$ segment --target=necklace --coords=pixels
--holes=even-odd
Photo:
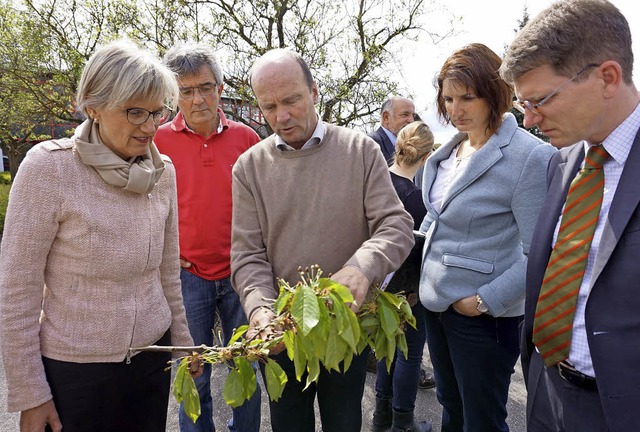
[[[461,163],[470,157],[475,153],[476,149],[475,149],[469,145],[469,148],[473,149],[472,150],[472,151],[465,155],[463,155],[465,151],[464,140],[456,149],[456,154],[454,162],[454,168],[456,169],[459,167]]]

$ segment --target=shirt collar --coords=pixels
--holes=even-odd
[[[196,133],[187,125],[181,110],[172,121],[171,124],[171,129],[177,132],[185,130],[194,133]],[[217,112],[219,120],[218,128],[214,134],[220,134],[223,130],[228,129],[229,125],[228,121],[222,110],[218,107]]]
[[[604,148],[617,163],[624,165],[629,154],[637,133],[640,128],[640,104],[638,104],[632,113],[612,132],[607,137],[602,143]],[[592,144],[585,141],[585,155]]]
[[[317,124],[311,137],[305,143],[301,148],[302,149],[310,148],[320,144],[321,143],[325,133],[325,125],[319,118],[317,115]],[[284,141],[279,135],[275,134],[275,144],[277,149],[283,151],[295,151],[295,149]]]

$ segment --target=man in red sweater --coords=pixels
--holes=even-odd
[[[231,169],[240,155],[261,139],[250,127],[227,119],[218,105],[223,89],[223,73],[211,47],[203,44],[173,47],[165,56],[165,64],[178,75],[180,89],[179,112],[173,121],[160,127],[155,136],[155,142],[160,152],[170,157],[176,169],[178,198],[180,250],[182,292],[189,328],[195,344],[213,345],[214,320],[217,311],[223,333],[223,343],[227,344],[235,328],[247,323],[240,301],[230,282],[230,257],[232,201],[231,192]],[[203,375],[195,380],[201,400],[201,415],[195,424],[185,415],[181,406],[179,414],[181,432],[210,432],[214,430],[210,384],[211,366],[206,364]],[[258,432],[260,427],[260,388],[253,397],[242,406],[233,410],[233,417],[229,422],[230,431]]]

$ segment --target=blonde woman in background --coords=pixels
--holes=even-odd
[[[393,432],[413,431],[418,432],[429,432],[432,426],[427,422],[415,422],[413,418],[416,397],[426,335],[424,314],[425,310],[418,300],[418,288],[419,284],[422,246],[424,242],[416,238],[416,244],[407,259],[394,275],[386,290],[394,292],[402,291],[407,294],[416,322],[416,329],[407,326],[406,335],[408,350],[406,359],[398,349],[389,374],[384,360],[377,364],[376,391],[376,408],[374,412],[372,432],[388,431],[390,427]],[[414,184],[413,179],[418,171],[423,167],[432,149],[434,142],[433,134],[427,125],[420,121],[414,121],[400,130],[396,144],[393,165],[389,167],[390,175],[395,189],[406,210],[414,219],[414,230],[418,230],[426,213],[420,189]]]

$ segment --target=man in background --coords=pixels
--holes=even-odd
[[[377,130],[367,135],[378,143],[385,159],[389,165],[395,150],[395,144],[397,139],[397,135],[400,129],[414,121],[415,109],[414,103],[409,99],[398,96],[393,96],[383,102],[381,109],[381,117],[380,121],[381,125]]]
[[[248,323],[238,297],[230,282],[231,213],[232,209],[231,184],[231,171],[238,157],[261,139],[250,127],[227,119],[219,106],[223,88],[223,73],[211,47],[203,44],[191,44],[172,48],[166,54],[164,60],[167,66],[178,75],[180,89],[179,112],[173,121],[159,128],[154,140],[160,152],[170,157],[176,169],[178,198],[179,229],[182,294],[190,333],[196,345],[212,346],[216,316],[219,316],[223,342],[226,346],[235,328]],[[204,373],[195,379],[201,402],[201,415],[195,424],[186,416],[181,405],[179,415],[181,432],[210,432],[214,430],[210,381],[211,377],[211,364],[205,364]],[[260,387],[253,396],[240,407],[233,409],[233,417],[229,422],[229,430],[243,432],[260,432]]]

